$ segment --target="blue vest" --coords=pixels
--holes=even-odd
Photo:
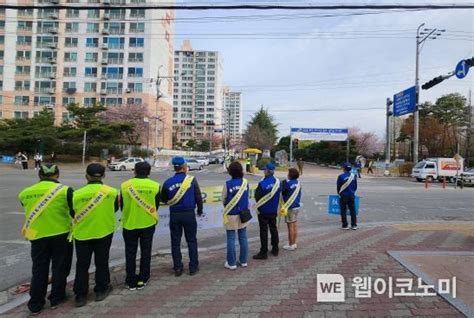
[[[345,196],[350,196],[350,197],[354,196],[357,189],[357,179],[355,175],[352,181],[346,189],[339,194]],[[342,186],[349,178],[351,174],[350,172],[345,172],[341,174],[340,174],[337,180],[337,189],[339,193],[339,190]]]
[[[194,179],[190,187],[186,192],[180,201],[176,204],[170,207],[170,213],[181,212],[185,212],[194,211],[196,206],[195,195],[194,197],[195,189],[195,182]],[[163,185],[162,191],[165,191],[169,199],[173,198],[177,192],[181,185],[186,175],[187,174],[181,173],[176,173],[175,175],[165,181]]]
[[[287,180],[285,183],[285,190],[286,188],[285,194],[282,195],[284,201],[286,202],[292,195],[296,189],[297,188],[298,180],[294,179],[295,180]],[[288,208],[291,209],[298,208],[300,207],[301,191],[300,191],[292,205]]]
[[[227,194],[226,199],[223,205],[227,205],[237,193],[239,190],[242,184],[243,180],[240,178],[235,178],[237,179],[233,179],[226,181],[226,186]],[[248,185],[247,188],[244,192],[242,196],[237,204],[229,213],[229,215],[239,215],[240,211],[248,209],[249,197]]]
[[[262,214],[271,215],[275,215],[278,213],[280,194],[281,196],[281,184],[274,196],[266,203],[259,208],[258,207],[258,212]],[[277,179],[273,176],[269,176],[263,178],[259,183],[259,188],[260,186],[262,196],[267,195],[265,194],[270,193]]]

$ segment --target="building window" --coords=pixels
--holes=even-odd
[[[62,101],[62,105],[65,107],[69,106],[71,104],[75,104],[75,97],[63,97]]]
[[[145,16],[145,10],[143,9],[131,9],[130,13],[130,17],[133,18],[144,18]]]
[[[143,101],[142,102],[142,98],[127,98],[127,104],[132,105],[142,105]]]
[[[14,104],[18,106],[27,106],[29,103],[29,96],[15,96],[14,99]]]
[[[33,26],[33,22],[31,21],[18,21],[17,24],[17,30],[20,31],[32,31]]]
[[[103,39],[103,43],[106,44],[109,49],[122,49],[124,48],[125,38],[121,37],[106,37]]]
[[[64,57],[64,61],[67,62],[76,62],[77,60],[77,52],[65,52]]]
[[[70,94],[72,94],[76,92],[76,82],[63,82],[63,92]]]
[[[87,52],[85,56],[85,61],[88,62],[97,62],[98,58],[98,53],[91,52]]]
[[[68,33],[75,33],[79,32],[79,22],[67,22],[66,24],[65,31]]]
[[[84,92],[96,92],[97,90],[97,83],[93,82],[85,82],[84,87]]]
[[[64,71],[63,75],[66,77],[76,77],[77,73],[77,68],[75,67],[64,67]]]
[[[21,45],[28,46],[26,45],[30,46],[32,42],[32,37],[30,36],[17,36],[17,45]],[[4,36],[0,36],[0,44],[3,44],[4,38]]]
[[[129,46],[132,47],[144,47],[144,38],[137,38],[131,37],[129,40]]]
[[[79,16],[79,10],[77,9],[67,9],[66,12],[66,17],[69,18],[78,18]]]
[[[31,68],[29,67],[31,66],[16,66],[16,69],[15,74],[20,75],[30,75]]]
[[[15,81],[15,90],[17,91],[30,90],[30,81],[26,80],[28,81]]]
[[[62,118],[64,122],[68,122],[72,120],[73,118],[72,114],[69,112],[62,112]],[[67,105],[71,104],[69,103],[64,104],[64,97],[63,100],[63,105],[67,106]],[[66,99],[68,98],[67,96]]]
[[[29,117],[29,113],[27,112],[23,112],[15,111],[14,114],[14,118],[17,119],[27,119]]]
[[[130,33],[144,33],[145,28],[145,24],[141,22],[139,23],[130,23]]]
[[[31,51],[17,51],[16,56],[16,60],[20,60],[18,61],[25,60],[31,60]]]
[[[99,23],[87,23],[86,28],[86,32],[89,33],[98,33],[99,31]]]
[[[34,10],[32,9],[18,9],[17,11],[18,17],[32,17],[34,12]]]
[[[100,11],[96,9],[91,9],[93,10],[87,10],[87,17],[90,18],[99,18],[100,16]]]
[[[99,39],[97,38],[86,38],[86,47],[98,47]]]
[[[85,77],[97,77],[97,67],[86,67],[85,70]]]
[[[143,58],[143,53],[129,53],[129,57],[128,61],[131,62],[143,62],[144,56]]]
[[[55,102],[55,97],[45,96],[35,96],[34,99],[34,105],[37,106],[45,106],[50,105],[54,106]]]
[[[84,97],[83,104],[84,107],[91,107],[97,104],[97,98],[93,97]]]
[[[143,84],[141,83],[128,83],[127,90],[130,92],[135,92],[139,93],[143,92]]]
[[[65,47],[71,48],[72,47],[77,47],[78,45],[78,38],[76,38],[66,37],[65,40]]]
[[[138,68],[130,67],[132,68],[128,68],[128,77],[143,77],[143,68]]]

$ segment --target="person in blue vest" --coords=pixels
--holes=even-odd
[[[248,212],[249,198],[249,188],[247,180],[243,178],[243,167],[239,162],[235,161],[228,166],[228,172],[231,177],[224,185],[222,193],[222,199],[224,206],[224,226],[226,230],[227,240],[227,259],[224,265],[225,268],[232,270],[237,269],[237,265],[241,266],[243,268],[247,267],[248,250],[247,227],[249,221],[242,223],[240,216],[241,212]],[[236,231],[238,232],[238,236],[240,248],[239,263],[237,264],[235,245],[236,237]]]
[[[300,175],[297,169],[291,167],[288,171],[288,178],[282,182],[282,200],[283,200],[281,208],[285,216],[285,222],[287,223],[288,231],[288,244],[283,246],[284,249],[292,251],[297,249],[296,238],[297,240],[297,217],[299,210],[300,206],[301,194],[301,186],[298,180]]]
[[[272,250],[271,251],[272,255],[278,256],[279,252],[279,239],[277,225],[277,217],[279,210],[279,204],[281,192],[281,187],[280,182],[274,175],[275,166],[273,163],[269,163],[265,166],[264,177],[259,183],[256,189],[255,196],[260,232],[260,239],[261,245],[259,253],[253,256],[253,259],[267,259],[268,247],[268,231],[270,228]]]
[[[342,229],[350,229],[357,230],[357,221],[355,207],[355,196],[357,189],[357,178],[355,174],[351,172],[352,170],[352,166],[349,162],[343,163],[343,173],[338,176],[337,183],[337,191],[340,198],[340,209],[341,213]],[[347,218],[346,213],[348,207],[350,212],[351,218],[351,227],[348,226]]]
[[[195,213],[196,206],[198,216],[203,216],[203,202],[199,185],[195,178],[187,174],[188,170],[184,157],[173,157],[172,162],[175,171],[175,175],[165,181],[162,188],[161,197],[162,202],[169,205],[170,215],[170,225],[171,247],[175,276],[181,276],[183,272],[183,267],[181,249],[181,239],[183,230],[188,247],[190,260],[189,265],[189,274],[193,275],[197,273],[199,269],[198,254],[198,247],[196,235],[197,233],[197,223]]]

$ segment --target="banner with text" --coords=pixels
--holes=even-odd
[[[292,139],[304,140],[319,141],[346,141],[348,137],[348,129],[342,129],[334,128],[336,129],[322,128],[291,128]]]

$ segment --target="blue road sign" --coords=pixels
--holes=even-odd
[[[329,195],[328,200],[328,214],[340,215],[340,206],[339,195]],[[359,212],[360,202],[360,197],[356,196],[355,199],[355,204],[356,214],[357,216]],[[350,216],[350,212],[347,208],[346,214]]]
[[[394,95],[393,101],[393,116],[398,117],[410,113],[414,112],[416,109],[416,87],[414,86],[405,90]]]
[[[467,64],[465,60],[461,60],[457,65],[455,69],[455,74],[458,79],[462,79],[467,76],[470,66]]]

